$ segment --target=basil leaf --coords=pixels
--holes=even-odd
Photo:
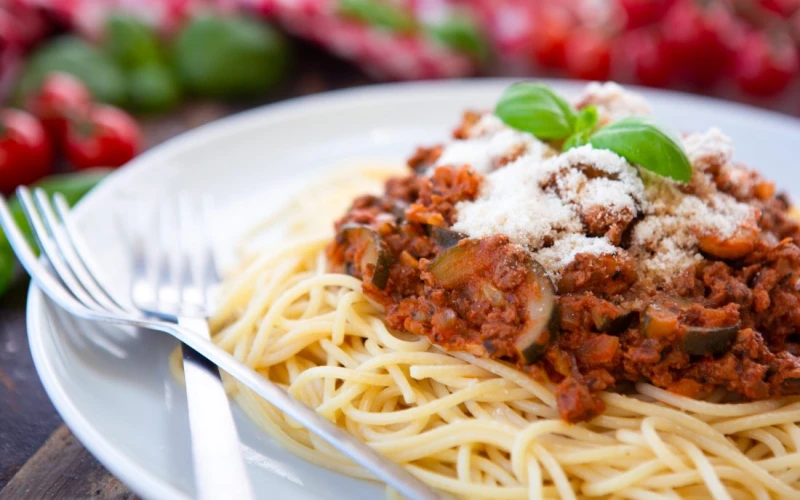
[[[521,131],[528,132],[540,139],[565,139],[575,132],[576,113],[572,106],[546,86],[538,83],[525,82],[513,85],[507,89],[498,102],[495,109],[495,113],[504,123],[513,128]]]
[[[571,149],[585,145],[589,143],[589,137],[591,133],[591,129],[587,129],[582,131],[577,132],[568,138],[564,143],[561,150],[565,152]]]
[[[562,148],[563,152],[589,143],[589,137],[593,131],[599,119],[597,109],[593,106],[588,106],[580,110],[576,118],[575,126],[576,132],[569,137],[563,144]]]
[[[596,148],[611,150],[624,158],[631,163],[661,175],[682,182],[689,182],[692,171],[691,165],[678,139],[660,127],[651,119],[640,117],[628,117],[600,129],[589,137],[589,143]]]
[[[595,127],[599,119],[599,115],[595,106],[588,106],[581,109],[576,118],[575,128],[577,132],[589,131]]]

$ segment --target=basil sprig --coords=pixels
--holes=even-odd
[[[576,112],[572,106],[546,85],[535,83],[521,83],[509,87],[496,105],[495,114],[505,123],[515,129],[528,132],[541,139],[563,139],[575,132]]]
[[[530,82],[509,86],[495,107],[495,114],[508,126],[531,134],[542,140],[560,143],[563,151],[588,144],[597,149],[607,149],[623,157],[629,162],[660,175],[682,182],[689,182],[692,172],[691,165],[679,140],[672,134],[649,118],[632,116],[598,128],[598,112],[592,105],[578,111],[546,85]]]
[[[681,182],[687,182],[691,179],[692,167],[678,139],[646,117],[630,116],[601,128],[588,138],[589,143],[596,148],[610,150],[625,158],[630,163],[639,165],[662,176],[670,177]]]

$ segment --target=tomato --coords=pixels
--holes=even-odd
[[[10,109],[0,111],[0,193],[10,193],[18,186],[33,183],[50,172],[52,167],[52,149],[43,126],[35,117],[23,111]]]
[[[535,13],[535,28],[531,38],[531,48],[534,58],[539,64],[549,67],[560,67],[564,66],[565,50],[565,45],[570,33],[573,29],[575,21],[566,9],[559,6],[546,4],[540,7]]]
[[[788,36],[776,34],[769,35],[759,32],[753,32],[748,35],[744,44],[737,57],[735,74],[736,82],[743,91],[756,96],[769,96],[777,94],[786,89],[798,73],[800,66],[797,53],[791,40]]]
[[[673,78],[674,68],[665,47],[661,41],[659,34],[655,32],[637,31],[629,35],[624,41],[624,53],[629,54],[633,74],[637,82],[651,87],[663,87],[669,84]]]
[[[739,31],[739,27],[724,3],[718,0],[680,0],[669,9],[665,16],[661,26],[665,44],[676,68],[689,80],[697,85],[706,86],[716,81],[731,65]]]
[[[67,131],[65,152],[67,160],[77,169],[82,169],[96,167],[118,167],[129,161],[140,151],[142,140],[141,132],[135,120],[129,115],[118,108],[106,105],[99,105],[91,109],[85,121],[71,122]]]
[[[800,10],[800,0],[759,0],[759,4],[766,9],[771,11],[787,19]]]
[[[653,24],[663,18],[669,8],[674,2],[673,0],[618,0],[618,3],[625,15],[625,25],[627,29],[633,29]]]
[[[56,72],[48,75],[45,79],[39,91],[34,94],[29,101],[28,109],[40,119],[51,136],[57,143],[62,144],[65,139],[68,121],[73,120],[85,120],[88,115],[92,101],[91,94],[83,83],[72,75],[65,73]]]
[[[611,47],[610,40],[599,33],[587,30],[582,30],[574,33],[567,41],[565,48],[565,67],[569,75],[578,79],[591,80],[606,80],[610,77],[611,65]]]

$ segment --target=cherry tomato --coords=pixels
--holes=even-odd
[[[565,67],[569,75],[575,78],[586,80],[606,80],[610,77],[611,65],[611,47],[610,40],[599,33],[586,30],[582,30],[574,33],[567,41],[565,48]]]
[[[49,173],[52,167],[52,150],[46,133],[40,122],[34,116],[19,110],[8,109],[0,111],[0,193],[11,193],[17,186],[30,184]]]
[[[625,53],[629,54],[633,74],[637,82],[651,87],[664,87],[670,83],[674,74],[674,67],[665,47],[662,42],[658,33],[638,30],[626,37],[624,41]]]
[[[86,121],[70,122],[66,137],[65,152],[67,160],[77,169],[81,169],[97,167],[117,167],[123,165],[135,156],[140,150],[142,140],[140,128],[132,117],[118,108],[106,105],[99,105],[92,108],[89,113]]]
[[[56,72],[47,76],[38,92],[33,95],[29,103],[28,109],[36,115],[42,122],[47,130],[58,144],[63,144],[66,137],[68,122],[86,120],[90,109],[92,100],[90,92],[80,80],[69,74]]]
[[[566,9],[558,5],[545,4],[538,9],[535,15],[536,25],[531,39],[533,56],[539,64],[549,67],[560,67],[564,66],[565,50],[565,45],[570,33],[573,29],[575,21]]]
[[[731,65],[739,31],[739,27],[724,3],[718,0],[679,0],[669,10],[665,16],[661,25],[665,44],[676,68],[691,82],[701,86],[706,86],[716,81]]]
[[[764,8],[778,14],[787,19],[790,17],[796,12],[800,11],[800,0],[759,0],[759,4]]]
[[[663,18],[669,8],[674,2],[674,0],[618,0],[619,5],[625,14],[625,25],[627,29],[633,29],[653,24]]]
[[[800,62],[794,46],[789,36],[777,34],[768,35],[760,32],[753,32],[748,35],[737,57],[735,76],[737,83],[742,90],[752,95],[759,96],[771,96],[779,93],[788,87],[800,69]]]

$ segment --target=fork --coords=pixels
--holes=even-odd
[[[54,226],[54,234],[47,230],[28,190],[23,188],[17,192],[25,214],[50,266],[36,257],[13,218],[4,198],[0,195],[0,224],[19,260],[38,287],[53,301],[72,315],[88,320],[123,326],[129,326],[159,331],[170,335],[193,349],[298,423],[312,432],[407,498],[415,500],[435,500],[441,497],[402,467],[382,456],[364,443],[326,419],[304,404],[294,399],[283,389],[239,361],[226,351],[191,331],[176,324],[148,317],[134,310],[121,307],[122,302],[117,299],[102,285],[85,245],[74,243],[81,241],[74,227],[69,221],[66,204],[63,197],[55,196],[62,220]],[[37,193],[44,206],[53,209],[46,195]],[[63,237],[56,238],[55,234],[63,232]]]
[[[177,217],[172,214],[166,202],[160,203],[157,215],[158,253],[154,260],[146,250],[146,237],[143,231],[137,230],[130,242],[132,262],[131,293],[132,304],[143,313],[178,325],[206,339],[210,339],[210,332],[206,318],[209,310],[209,289],[219,281],[213,254],[206,231],[198,231],[202,235],[201,254],[197,259],[197,252],[191,252],[187,240],[189,200],[184,196],[179,196]],[[181,344],[192,448],[195,480],[200,498],[211,500],[223,498],[252,499],[253,494],[242,457],[240,442],[218,368],[191,348]],[[178,238],[178,274],[173,269],[171,256],[166,247],[168,220],[175,222],[174,233]],[[203,205],[201,225],[206,226],[206,204]],[[43,203],[38,203],[46,220],[48,215]],[[58,204],[63,220],[67,220],[62,205]],[[155,284],[151,278],[153,268],[156,276]]]

